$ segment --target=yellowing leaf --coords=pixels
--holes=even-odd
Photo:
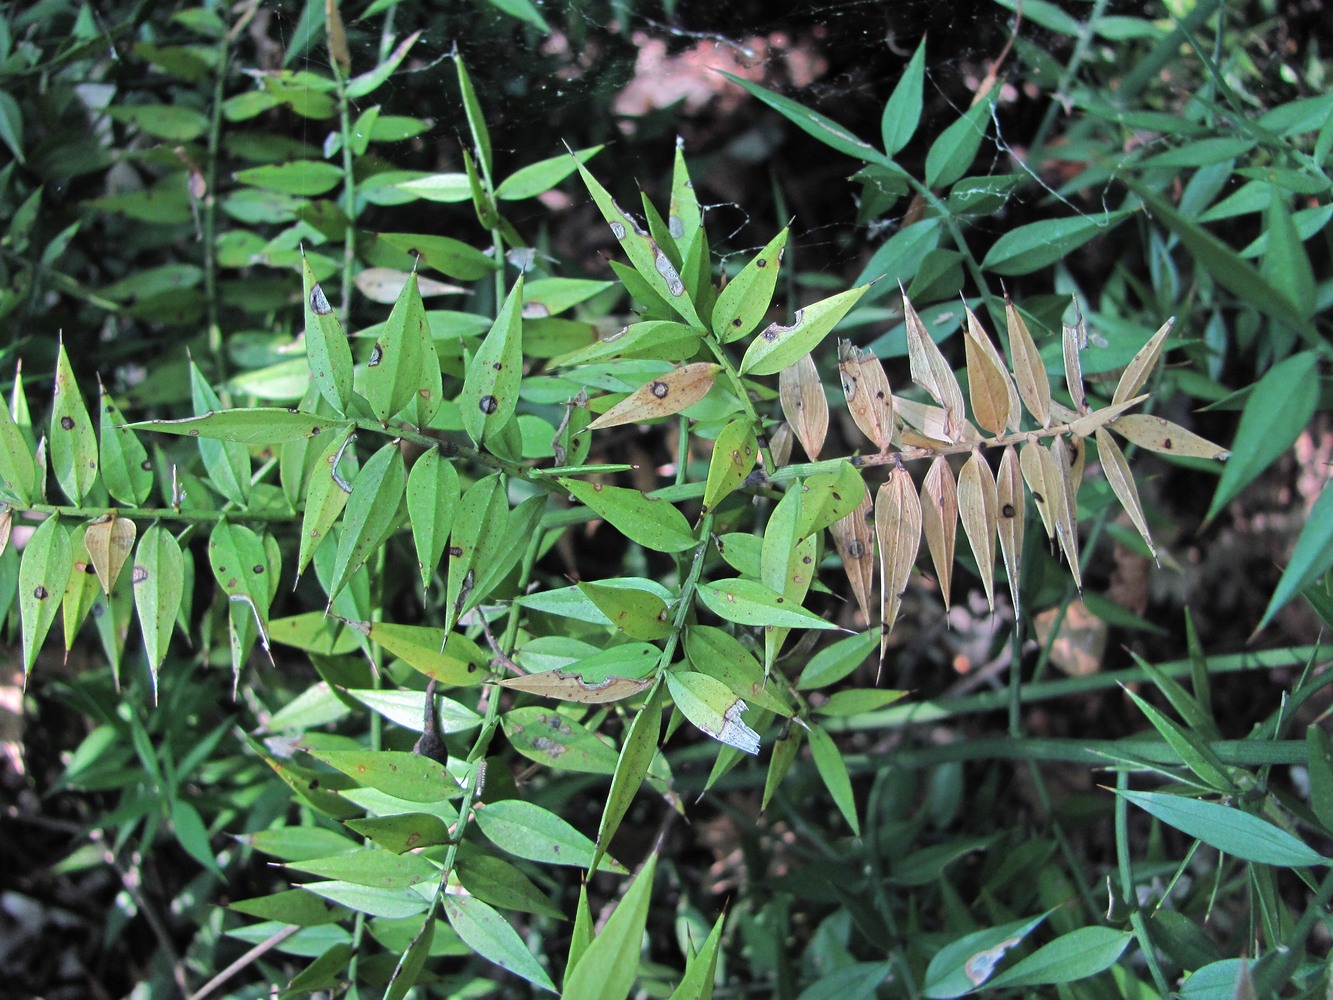
[[[780,401],[784,415],[811,460],[817,460],[827,434],[829,415],[827,399],[812,357],[808,353],[781,371],[779,378]]]
[[[757,437],[748,419],[738,418],[728,423],[719,434],[714,443],[703,500],[703,508],[705,512],[713,510],[719,502],[741,485],[754,467],[758,453]]]
[[[867,622],[872,621],[870,610],[874,576],[874,545],[873,532],[868,520],[871,511],[872,503],[869,493],[862,484],[858,506],[844,517],[832,523],[830,529],[836,547],[859,607]]]
[[[965,338],[966,360],[973,417],[978,425],[995,435],[1003,434],[1006,429],[1018,431],[1021,417],[1017,390],[1005,367],[1003,360],[972,310],[968,308],[966,312]]]
[[[875,503],[875,524],[880,553],[882,613],[881,618],[880,659],[882,664],[887,648],[887,641],[901,608],[902,600],[920,545],[922,528],[922,511],[919,497],[910,475],[904,467],[894,465],[888,479],[879,487]]]
[[[985,589],[990,610],[994,611],[994,552],[999,520],[997,483],[988,463],[979,451],[975,451],[962,468],[958,481],[958,502],[961,521],[978,566],[978,571]]]
[[[888,451],[896,432],[894,404],[888,379],[883,367],[873,352],[869,350],[862,351],[847,341],[840,341],[838,366],[842,387],[851,416],[859,429],[883,452]]]
[[[1005,450],[1000,463],[997,484],[998,536],[1009,582],[1016,620],[1020,613],[1020,572],[1025,526],[1025,496],[1018,455],[1013,445],[1008,445]]]
[[[591,423],[587,429],[593,430],[654,419],[678,413],[702,399],[713,386],[721,366],[714,363],[701,362],[683,366],[651,380]]]
[[[1109,433],[1099,428],[1096,432],[1095,438],[1102,471],[1133,524],[1143,538],[1156,561],[1157,555],[1133,477],[1123,453]]]
[[[904,291],[902,295],[911,375],[914,382],[924,388],[945,411],[944,430],[946,440],[954,442],[962,439],[965,416],[965,408],[961,389],[956,377],[938,347],[930,337],[922,321]]]
[[[923,482],[920,495],[924,536],[935,568],[946,610],[950,607],[950,592],[958,519],[958,500],[955,479],[945,456],[938,456],[933,462]]]
[[[1134,396],[1145,383],[1161,356],[1164,341],[1173,328],[1175,317],[1170,317],[1135,355],[1122,374],[1113,396],[1112,403],[1117,404],[1124,402]]]
[[[1062,324],[1062,347],[1067,386],[1076,411],[1081,414],[1088,412],[1082,373],[1080,353],[1087,343],[1087,334],[1085,321],[1075,302],[1077,317],[1076,324]]]
[[[1018,392],[1023,402],[1041,427],[1050,426],[1050,391],[1049,382],[1042,359],[1023,319],[1010,298],[1006,294],[1006,316],[1013,372]]]
[[[774,322],[763,330],[749,345],[742,361],[741,373],[756,375],[771,375],[779,372],[813,350],[871,286],[866,284],[845,291],[812,304],[798,311],[794,322],[787,327]]]
[[[1152,451],[1170,455],[1218,460],[1229,458],[1230,452],[1174,423],[1158,416],[1143,414],[1125,414],[1108,425],[1109,429],[1135,444]]]
[[[1079,562],[1076,503],[1078,483],[1075,476],[1081,476],[1082,466],[1079,452],[1073,451],[1063,436],[1056,436],[1051,444],[1049,454],[1059,485],[1058,493],[1053,501],[1057,539],[1067,559],[1076,584],[1081,591],[1081,572]],[[1048,486],[1051,478],[1049,471],[1047,476]]]
[[[87,527],[84,539],[90,558],[104,592],[109,596],[132,549],[137,535],[136,524],[130,519],[117,517],[114,512],[90,523]]]

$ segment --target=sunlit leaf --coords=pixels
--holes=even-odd
[[[401,450],[394,442],[385,445],[370,458],[357,475],[346,503],[335,565],[334,579],[329,594],[330,599],[335,598],[353,575],[359,572],[371,555],[378,551],[398,523],[406,487],[406,472]]]
[[[750,422],[742,417],[729,422],[718,435],[714,443],[703,499],[703,510],[708,511],[714,509],[724,498],[741,485],[754,467],[759,452],[757,439]]]
[[[653,853],[646,861],[598,934],[566,977],[563,986],[563,997],[593,1000],[626,1000],[639,974],[640,954],[651,901],[651,893],[657,855]]]

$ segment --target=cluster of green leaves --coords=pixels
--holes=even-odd
[[[1,530],[0,597],[31,671],[60,615],[66,651],[91,620],[112,677],[72,690],[98,726],[73,755],[65,787],[119,790],[113,842],[150,844],[165,825],[205,870],[199,888],[262,853],[302,880],[293,890],[263,884],[200,935],[192,956],[206,976],[232,936],[310,963],[260,960],[259,975],[300,990],[487,992],[501,975],[569,996],[710,996],[715,981],[747,980],[813,996],[903,991],[932,998],[1077,981],[1094,996],[1160,996],[1184,973],[1189,997],[1233,996],[1241,983],[1320,985],[1310,934],[1333,887],[1308,839],[1332,835],[1330,748],[1316,726],[1296,740],[1289,705],[1239,743],[1222,741],[1204,656],[1090,681],[1151,681],[1172,713],[1134,695],[1152,731],[1131,744],[1066,747],[1021,734],[1020,705],[1076,689],[1042,681],[993,697],[895,705],[904,692],[870,685],[866,663],[886,642],[924,538],[946,602],[960,522],[988,600],[1002,567],[1018,606],[1053,557],[1022,534],[1026,494],[1069,567],[1051,601],[1072,599],[1080,571],[1079,520],[1101,522],[1118,499],[1135,526],[1117,537],[1151,552],[1150,518],[1111,432],[1176,456],[1217,457],[1218,449],[1156,415],[1124,413],[1150,389],[1183,387],[1244,410],[1235,452],[1213,500],[1214,514],[1283,452],[1318,404],[1319,315],[1330,294],[1304,243],[1327,219],[1328,102],[1294,101],[1249,122],[1224,70],[1193,46],[1213,85],[1176,113],[1107,107],[1084,48],[1058,74],[1080,112],[1082,171],[1060,191],[1041,186],[1042,142],[1024,174],[969,175],[997,115],[987,95],[925,143],[923,43],[884,107],[881,150],[793,100],[735,81],[831,148],[859,160],[866,222],[911,196],[913,221],[884,244],[850,290],[775,306],[786,229],[721,283],[687,163],[677,149],[669,207],[626,212],[585,166],[597,148],[550,157],[500,177],[482,102],[455,58],[468,144],[459,173],[402,172],[371,151],[428,127],[368,106],[420,39],[386,40],[375,66],[354,68],[336,5],[322,20],[331,68],[258,72],[254,89],[228,94],[234,49],[253,7],[229,23],[210,8],[179,12],[183,44],[137,39],[135,54],[182,84],[215,88],[200,106],[107,99],[107,117],[138,137],[151,188],[101,196],[87,210],[128,221],[159,249],[198,225],[205,259],[129,272],[92,292],[56,268],[79,223],[27,258],[44,191],[22,192],[6,241],[21,261],[3,309],[56,287],[116,316],[205,322],[193,358],[157,365],[118,395],[136,417],[188,402],[189,415],[129,423],[103,388],[95,426],[64,349],[55,349],[49,418],[34,422],[21,370],[0,420]],[[642,952],[655,870],[676,860],[650,853],[626,889],[618,829],[689,809],[685,794],[752,782],[758,805],[801,832],[807,854],[744,894],[728,916],[689,879],[676,918],[678,953]],[[1117,893],[1110,915],[1058,819],[1039,836],[988,825],[1001,793],[966,787],[957,761],[990,755],[1114,765],[1119,791],[1088,806],[1115,823]],[[509,217],[509,203],[541,194],[577,172],[620,249],[614,282],[564,277]],[[998,745],[907,752],[897,768],[854,750],[850,733],[1009,706],[1012,738]],[[1225,855],[1210,883],[1250,885],[1255,915],[1223,947],[1198,931],[1210,886],[1191,886],[1163,836],[1131,837],[1130,807]],[[1144,48],[1121,102],[1150,85],[1149,67],[1194,38],[1211,5],[1173,25],[1092,13],[1085,24],[1032,0],[1022,10],[1049,31]],[[415,202],[470,204],[490,244],[362,227],[370,208]],[[680,440],[673,480],[647,484],[617,458],[615,427],[663,422]],[[232,738],[224,721],[199,742],[188,721],[217,675],[203,666],[229,667],[250,737]],[[1142,237],[1090,296],[1065,260],[1097,236],[1134,224]],[[1055,217],[1012,228],[980,256],[970,250],[976,222],[1030,190],[1047,193]],[[1302,589],[1313,601],[1333,555],[1313,518],[1269,613]],[[556,564],[587,574],[569,540],[591,521],[627,548],[612,574],[566,586]],[[832,395],[876,451],[820,461]],[[243,124],[282,115],[337,123],[321,151]],[[1212,352],[1239,351],[1265,373],[1251,389],[1226,397]],[[232,331],[230,316],[265,324],[296,296],[298,269],[303,326],[265,335]],[[1051,269],[1055,294],[1005,302],[990,284]],[[1236,251],[1206,226],[1249,213],[1262,221],[1258,246]],[[1169,313],[1180,313],[1192,366],[1158,375]],[[85,65],[104,30],[88,16],[53,69]],[[1268,789],[1277,762],[1308,766],[1310,802]],[[1123,202],[1094,216],[1073,209],[1075,197],[1114,178]],[[442,280],[472,284],[477,311],[426,309],[426,296],[459,291]],[[353,292],[393,307],[384,322],[356,330]],[[1290,868],[1314,891],[1303,915],[1285,897],[1277,871]],[[905,357],[916,389],[892,393],[879,357]],[[23,111],[1,100],[6,144],[25,155]],[[1120,129],[1151,130],[1164,150],[1122,154]],[[163,710],[117,705],[111,679],[150,700],[161,687]],[[598,322],[627,292],[637,317],[614,333]],[[1098,307],[1053,336],[1074,290]],[[861,616],[831,610],[840,565]],[[1143,890],[1169,872],[1173,908],[1144,903]],[[829,334],[891,324],[863,350]],[[1094,439],[1105,479],[1083,481],[1084,439]],[[1167,792],[1130,790],[1131,773],[1165,776]],[[1018,40],[1037,81],[1053,58]],[[219,163],[251,156],[224,195]],[[1310,673],[1293,690],[1293,706],[1324,686]],[[597,933],[591,899],[619,899]],[[834,803],[832,824],[812,822],[810,800]],[[977,312],[1006,334],[1001,354]],[[788,464],[793,435],[812,461]],[[919,491],[907,468],[931,460]],[[1315,662],[1299,650],[1266,665]],[[1185,170],[1184,198],[1164,193]],[[978,296],[955,305],[967,278]]]

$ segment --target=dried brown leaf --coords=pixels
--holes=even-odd
[[[1122,374],[1113,396],[1112,403],[1118,404],[1133,397],[1146,382],[1161,356],[1164,341],[1173,328],[1175,318],[1171,316],[1146,344],[1136,354]]]
[[[946,610],[950,607],[950,592],[958,519],[958,503],[957,488],[952,470],[944,456],[939,456],[933,462],[923,482],[920,495],[924,536],[935,568]]]
[[[1062,324],[1062,346],[1066,380],[1071,398],[1078,413],[1084,415],[1087,411],[1086,393],[1083,378],[1080,353],[1087,345],[1087,330],[1085,321],[1075,299],[1074,306],[1077,318],[1074,325]]]
[[[1151,536],[1135,483],[1123,453],[1109,433],[1102,429],[1097,429],[1095,438],[1101,467],[1104,475],[1135,527],[1143,538],[1153,556],[1154,560],[1158,561],[1157,552]]]
[[[1069,430],[1077,436],[1086,438],[1116,419],[1127,410],[1148,398],[1147,395],[1140,395],[1096,410],[1091,410],[1086,414],[1069,422]]]
[[[903,291],[903,301],[911,376],[914,382],[922,387],[945,410],[944,431],[947,441],[954,442],[962,440],[965,417],[965,408],[961,388],[956,377],[938,347],[930,337],[920,317]]]
[[[888,450],[895,436],[894,402],[887,376],[882,365],[871,350],[862,351],[844,339],[839,344],[839,357],[838,366],[841,383],[851,416],[859,429],[883,452]]]
[[[999,521],[997,484],[989,464],[979,451],[974,451],[963,467],[958,478],[958,505],[961,522],[976,560],[979,574],[985,588],[989,608],[994,611],[994,553]]]
[[[1020,613],[1020,573],[1025,525],[1025,497],[1017,450],[1011,445],[1006,447],[1000,463],[997,480],[998,526],[998,536],[1009,582],[1016,620]]]
[[[844,517],[830,525],[831,534],[858,604],[867,621],[871,620],[870,611],[874,572],[874,544],[873,533],[868,519],[871,511],[872,501],[869,493],[862,485],[862,496],[856,509]]]
[[[829,420],[828,402],[811,355],[807,354],[779,374],[780,401],[784,415],[811,460],[817,460],[825,441]]]
[[[714,363],[695,363],[685,365],[650,381],[590,423],[587,429],[592,430],[645,421],[678,413],[702,399],[713,385],[721,366]]]
[[[1047,480],[1049,455],[1037,441],[1028,441],[1022,446],[1019,464],[1023,478],[1034,499],[1043,526],[1049,539],[1055,540],[1055,507],[1053,501],[1059,488],[1059,477],[1057,469],[1056,482],[1048,484]]]
[[[1013,371],[1018,392],[1028,410],[1042,428],[1050,425],[1050,395],[1049,380],[1041,357],[1024,321],[1010,298],[1006,294],[1006,317]]]
[[[922,511],[919,497],[910,475],[905,468],[896,465],[877,492],[875,504],[875,525],[880,554],[882,614],[881,621],[881,664],[885,656],[888,638],[901,608],[902,600],[920,545],[922,529]]]
[[[103,591],[109,596],[133,547],[137,534],[135,522],[127,518],[118,517],[113,513],[94,521],[87,526],[84,537],[85,545]]]
[[[970,397],[973,416],[978,425],[996,435],[1003,434],[1006,429],[1018,430],[1021,416],[1017,391],[1006,369],[1002,358],[972,310],[967,308],[965,345]]]
[[[933,448],[954,443],[979,442],[983,437],[970,422],[963,421],[957,442],[946,438],[946,411],[941,407],[898,396],[894,400],[895,413],[910,428],[915,428],[917,435],[909,441],[910,429],[902,430],[903,444]]]
[[[793,440],[792,426],[783,421],[770,437],[769,447],[775,466],[780,467],[787,464],[791,455]]]
[[[1108,428],[1131,442],[1149,450],[1169,455],[1224,460],[1229,457],[1230,452],[1172,422],[1158,416],[1142,414],[1127,414],[1108,424]]]
[[[1053,474],[1059,488],[1054,501],[1054,509],[1057,541],[1065,555],[1076,584],[1081,592],[1081,571],[1079,561],[1079,540],[1077,530],[1077,512],[1076,503],[1078,484],[1077,476],[1081,478],[1082,468],[1082,456],[1072,448],[1062,435],[1057,435],[1052,441],[1048,453],[1053,469],[1046,474],[1050,483]]]

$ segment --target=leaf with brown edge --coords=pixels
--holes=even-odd
[[[1017,450],[1010,444],[1005,449],[999,467],[997,486],[998,536],[1009,582],[1016,622],[1020,614],[1020,572],[1025,526],[1025,497]]]
[[[1229,451],[1170,421],[1154,415],[1140,414],[1125,414],[1109,424],[1108,428],[1131,442],[1149,450],[1169,455],[1217,460],[1226,460],[1230,455]]]
[[[1081,455],[1073,450],[1063,436],[1057,435],[1051,443],[1048,453],[1059,491],[1053,501],[1057,541],[1065,555],[1077,587],[1082,591],[1076,504],[1078,481],[1076,476],[1081,477],[1082,467]],[[1047,482],[1051,481],[1052,473],[1047,472]]]
[[[938,347],[930,337],[922,321],[903,290],[902,294],[906,326],[906,334],[912,380],[926,390],[945,411],[944,431],[947,441],[954,442],[961,440],[965,421],[965,408],[961,388],[956,377]]]
[[[817,460],[826,438],[829,419],[828,402],[811,355],[807,354],[781,371],[779,378],[780,401],[784,415],[811,460]]]
[[[871,621],[870,610],[874,576],[874,539],[868,520],[872,505],[869,493],[863,487],[860,501],[855,509],[829,526],[838,553],[843,565],[859,607],[866,620]]]
[[[1058,469],[1055,469],[1056,482],[1048,483],[1047,477],[1051,467],[1050,456],[1040,444],[1034,441],[1028,441],[1022,447],[1019,463],[1022,475],[1035,502],[1044,528],[1049,539],[1055,540],[1055,503],[1054,498],[1060,487]]]
[[[922,514],[923,531],[936,573],[946,610],[950,608],[950,592],[958,519],[958,505],[957,488],[953,473],[945,457],[941,455],[934,460],[922,484],[920,495]]]
[[[994,611],[994,552],[998,528],[999,506],[997,484],[988,463],[979,451],[974,451],[961,470],[958,480],[958,500],[961,522],[977,563],[978,571],[985,589],[990,610]]]
[[[838,367],[842,387],[850,413],[857,426],[876,446],[881,453],[889,449],[895,436],[896,426],[894,403],[887,376],[881,363],[870,349],[861,350],[845,340],[840,341]]]
[[[509,678],[501,682],[501,686],[556,700],[590,704],[604,704],[629,698],[647,689],[653,682],[653,678],[628,678],[609,676],[593,682],[585,681],[579,673],[556,670],[550,670],[518,677]]]
[[[922,509],[916,488],[907,469],[896,465],[877,493],[875,503],[875,525],[879,543],[881,580],[881,619],[880,660],[882,665],[887,647],[887,641],[901,608],[902,600],[920,546],[922,527]]]
[[[1062,324],[1062,347],[1067,386],[1072,400],[1078,413],[1085,414],[1088,410],[1082,372],[1080,351],[1087,345],[1087,334],[1086,323],[1075,299],[1074,306],[1077,318],[1075,324]]]
[[[1024,404],[1040,426],[1045,427],[1050,424],[1050,390],[1048,377],[1040,355],[1024,321],[1010,298],[1006,294],[1006,319],[1014,377],[1018,392]]]
[[[119,517],[113,512],[90,523],[87,527],[84,539],[91,561],[104,592],[109,596],[132,549],[137,535],[137,528],[132,520]]]
[[[589,424],[588,431],[650,420],[678,413],[702,399],[712,387],[721,368],[715,363],[701,362],[683,366],[651,380]]]
[[[1143,538],[1155,560],[1159,562],[1157,552],[1152,539],[1134,480],[1122,451],[1108,432],[1098,428],[1095,438],[1103,474],[1135,527]]]
[[[1175,317],[1171,317],[1164,323],[1147,343],[1139,350],[1121,375],[1112,399],[1113,404],[1122,403],[1134,396],[1145,383],[1156,365],[1161,355],[1165,339],[1170,334],[1175,322]]]
[[[973,417],[978,425],[995,435],[1003,434],[1006,429],[1018,431],[1021,417],[1018,393],[999,353],[971,309],[965,307],[967,319],[965,330],[966,360]]]

